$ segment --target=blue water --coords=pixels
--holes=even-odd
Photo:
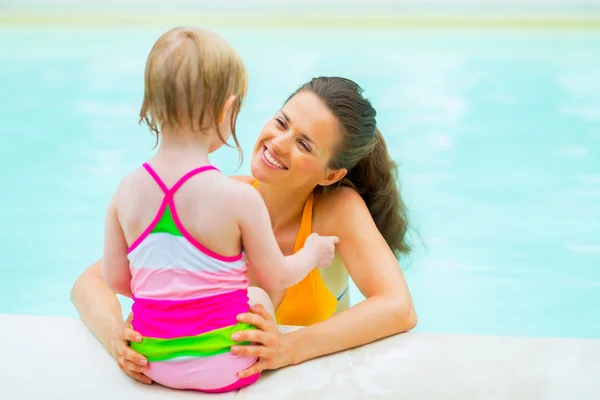
[[[316,75],[343,75],[359,81],[379,112],[379,124],[400,167],[403,191],[411,210],[412,222],[420,237],[410,258],[401,260],[420,316],[419,331],[578,337],[600,337],[600,31],[517,32],[471,31],[368,31],[218,30],[240,51],[250,72],[250,91],[237,128],[247,155],[260,129],[295,88]],[[76,316],[68,297],[71,285],[80,272],[101,255],[103,216],[109,198],[122,176],[149,158],[154,143],[150,134],[136,124],[142,95],[142,78],[146,54],[163,29],[91,28],[36,28],[0,27],[0,222],[0,313]],[[214,163],[227,173],[248,173],[248,161],[236,172],[236,151],[225,148],[216,153]],[[353,304],[363,299],[355,286],[351,292]]]

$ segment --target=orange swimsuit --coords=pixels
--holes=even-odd
[[[334,296],[326,285],[317,267],[311,271],[305,278],[293,286],[289,287],[279,307],[276,311],[277,324],[286,325],[306,326],[326,320],[333,315],[337,307],[338,299]],[[313,209],[314,195],[311,193],[304,206],[300,227],[295,242],[294,249],[294,253],[300,250],[304,245],[307,238],[312,232],[312,213]],[[257,181],[254,181],[253,187],[257,187]]]

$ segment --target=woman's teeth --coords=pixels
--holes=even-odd
[[[264,153],[265,157],[269,162],[271,164],[274,166],[275,166],[280,169],[285,169],[285,166],[278,162],[269,154],[268,150],[265,149]]]

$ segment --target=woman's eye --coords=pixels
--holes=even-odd
[[[307,145],[306,142],[302,141],[301,140],[300,144],[305,150],[309,152],[311,151],[310,146]]]
[[[276,121],[278,125],[282,128],[285,128],[285,125],[282,119],[280,118],[276,118]]]

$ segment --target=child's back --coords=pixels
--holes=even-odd
[[[166,207],[167,214],[175,209],[184,228],[205,247],[228,258],[239,256],[241,249],[240,234],[236,219],[232,217],[231,212],[240,200],[232,196],[241,183],[227,178],[219,172],[207,162],[204,167],[197,163],[190,163],[172,166],[166,164],[158,157],[152,162],[152,167],[145,165],[131,174],[121,183],[119,190],[126,201],[121,202],[120,220],[128,243],[132,243],[139,238],[154,220],[162,206]],[[230,238],[238,238],[237,242]],[[195,172],[192,176],[189,172]]]

